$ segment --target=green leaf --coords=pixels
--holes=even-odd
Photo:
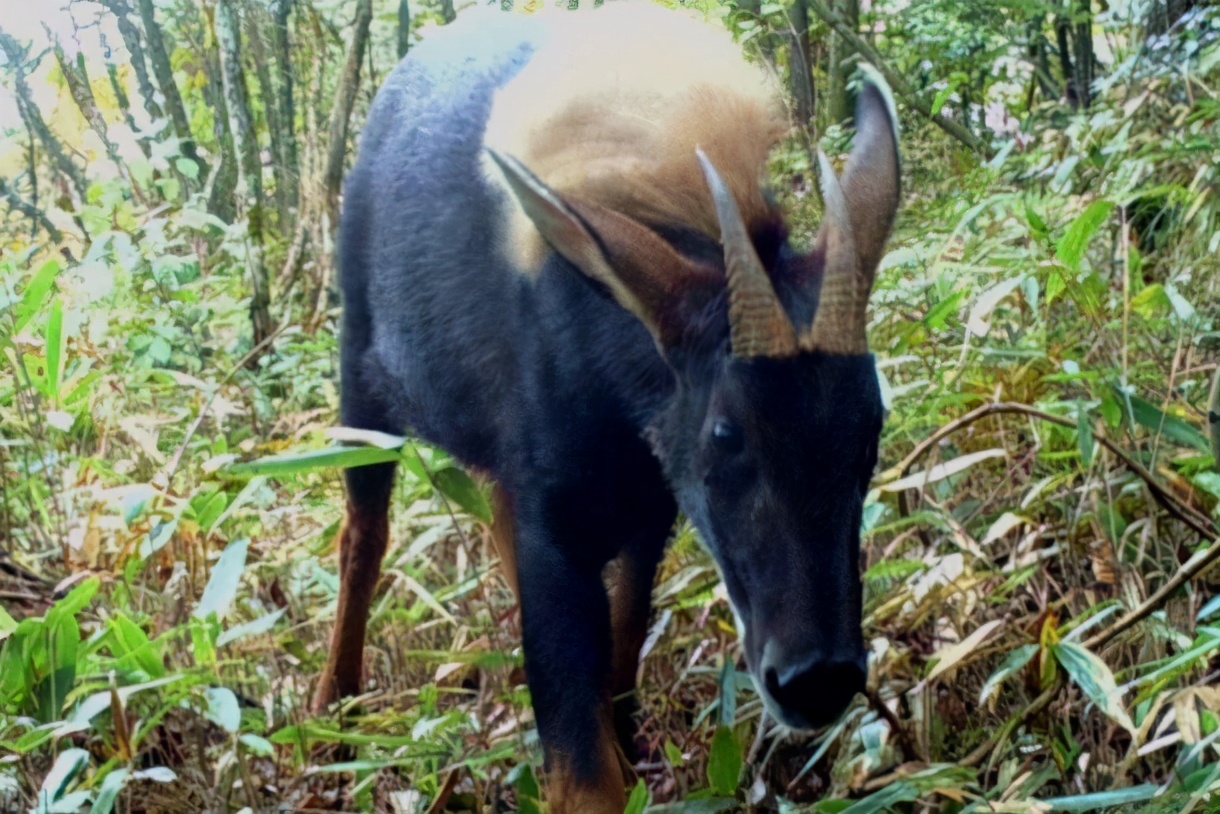
[[[125,786],[130,776],[130,771],[122,767],[107,774],[100,787],[90,810],[90,814],[110,814],[118,795]]]
[[[937,93],[932,102],[930,115],[933,117],[937,116],[944,105],[956,88],[952,85],[948,85],[940,89]]]
[[[724,657],[719,679],[719,720],[721,725],[725,727],[731,727],[734,723],[736,712],[736,670],[733,659]]]
[[[41,266],[31,279],[24,291],[20,302],[17,307],[16,316],[13,332],[19,333],[43,304],[44,300],[61,268],[58,260],[49,260]]]
[[[1153,404],[1133,394],[1127,395],[1115,387],[1116,394],[1120,404],[1125,400],[1130,406],[1130,417],[1136,423],[1144,427],[1154,434],[1162,435],[1179,444],[1197,449],[1207,454],[1211,451],[1209,442],[1202,432],[1192,424],[1179,417],[1166,413]]]
[[[1153,318],[1158,312],[1172,310],[1172,304],[1162,285],[1154,282],[1146,287],[1131,299],[1131,310],[1147,319]]]
[[[216,724],[229,733],[236,733],[240,727],[240,709],[236,696],[230,689],[223,687],[208,687],[205,692],[207,708],[204,714],[207,719]]]
[[[44,779],[39,791],[39,800],[45,803],[54,802],[61,799],[71,783],[90,763],[90,755],[86,750],[79,748],[69,748],[60,753]]]
[[[980,692],[979,704],[983,705],[987,704],[991,697],[1005,680],[1025,667],[1038,651],[1039,647],[1035,644],[1027,644],[1010,651],[1001,666],[987,678]]]
[[[1105,714],[1131,732],[1135,731],[1134,724],[1125,710],[1112,673],[1106,664],[1094,654],[1076,642],[1061,642],[1050,646],[1052,653],[1073,680],[1093,703]]]
[[[666,739],[664,746],[664,753],[667,761],[673,768],[678,768],[684,766],[684,757],[682,752],[672,740]],[[1220,606],[1220,597],[1217,597],[1217,602],[1219,608]]]
[[[447,466],[433,473],[432,480],[436,488],[443,496],[457,504],[464,511],[485,523],[491,523],[492,513],[486,498],[475,483],[466,472],[455,466]]]
[[[523,764],[513,784],[516,792],[519,814],[541,814],[541,795],[540,788],[531,766],[527,764]]]
[[[731,728],[723,725],[717,728],[712,740],[708,758],[707,775],[712,791],[718,795],[733,795],[737,789],[743,764],[742,749]]]
[[[914,784],[907,781],[898,781],[887,786],[868,796],[857,801],[847,808],[842,810],[842,814],[877,814],[877,812],[888,811],[895,805],[899,803],[915,801],[919,796],[919,790]]]
[[[197,180],[199,172],[199,165],[194,161],[185,157],[178,157],[174,159],[175,168],[190,180]]]
[[[2,607],[0,607],[0,639],[12,633],[17,627],[17,623],[9,613]]]
[[[1089,242],[1101,226],[1105,223],[1114,207],[1112,202],[1105,200],[1097,200],[1092,203],[1074,220],[1056,246],[1056,255],[1065,266],[1074,271],[1078,271]]]
[[[152,680],[163,676],[165,671],[159,648],[152,642],[141,628],[121,611],[116,611],[107,624],[112,650],[119,661],[121,669],[128,670],[138,667]]]
[[[275,750],[273,744],[264,737],[250,733],[245,733],[240,736],[240,741],[249,751],[258,756],[265,757],[269,757],[273,755]]]
[[[192,615],[200,619],[205,619],[212,613],[216,613],[219,618],[224,616],[236,595],[241,575],[245,565],[249,540],[242,539],[230,543],[221,554],[210,576],[198,605]]]
[[[642,814],[649,801],[650,797],[648,789],[643,779],[640,779],[632,791],[625,806],[623,814]]]
[[[1077,812],[1081,813],[1105,811],[1120,805],[1144,802],[1153,798],[1160,787],[1154,784],[1143,784],[1127,788],[1069,796],[1049,798],[1044,800],[1052,812]]]
[[[400,458],[399,449],[386,449],[370,446],[335,446],[322,449],[296,453],[288,453],[231,465],[227,471],[234,476],[250,476],[263,475],[284,476],[324,468],[347,468],[394,461]]]
[[[57,405],[62,372],[63,353],[66,340],[63,334],[63,309],[61,299],[56,299],[53,303],[48,320],[46,332],[46,369],[47,381],[44,395]]]

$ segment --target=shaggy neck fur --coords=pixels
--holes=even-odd
[[[774,219],[775,214],[761,192],[767,154],[788,127],[778,91],[768,74],[746,61],[726,30],[681,11],[621,0],[592,11],[539,16],[538,24],[549,27],[548,39],[522,71],[496,94],[484,139],[485,145],[515,157],[555,191],[597,203],[644,222],[686,227],[718,239],[719,229],[714,207],[695,155],[696,146],[702,148],[723,176],[750,226]],[[548,249],[524,213],[514,204],[506,234],[511,258],[524,270],[537,270]],[[488,177],[502,185],[500,173],[489,168]]]

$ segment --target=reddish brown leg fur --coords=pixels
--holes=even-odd
[[[548,798],[552,814],[621,814],[626,804],[625,786],[634,773],[624,756],[615,734],[610,705],[607,700],[601,716],[601,736],[599,740],[599,771],[597,779],[593,783],[577,781],[566,755],[548,754]]]
[[[314,713],[323,713],[332,702],[360,693],[365,634],[370,607],[388,540],[388,510],[393,474],[392,466],[387,477],[377,478],[374,472],[355,477],[349,469],[346,518],[339,536],[340,586],[337,614],[328,659],[312,702]]]
[[[498,484],[493,484],[491,490],[491,506],[493,513],[493,521],[490,527],[490,535],[493,546],[500,560],[501,571],[514,593],[518,594],[515,542],[513,528],[512,497]]]

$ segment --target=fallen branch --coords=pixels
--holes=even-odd
[[[874,48],[855,31],[841,20],[820,0],[808,0],[808,6],[830,27],[847,41],[881,73],[894,91],[912,108],[973,151],[990,157],[992,150],[960,123],[934,112],[929,104],[898,74],[889,67]]]

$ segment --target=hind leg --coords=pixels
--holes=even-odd
[[[347,489],[346,517],[339,537],[340,585],[337,613],[327,662],[313,699],[312,707],[315,713],[323,712],[333,701],[360,693],[364,643],[369,612],[382,561],[388,542],[388,512],[396,464],[387,463],[349,469],[345,474]]]

